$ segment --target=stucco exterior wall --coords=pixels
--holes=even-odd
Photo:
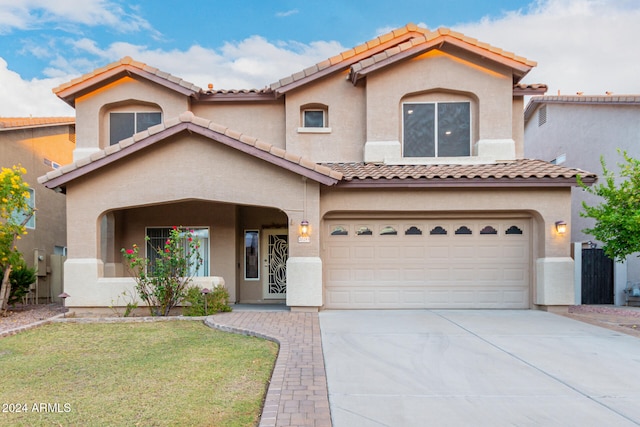
[[[447,53],[435,50],[419,56],[400,65],[387,67],[368,76],[367,81],[366,109],[367,113],[367,141],[401,141],[402,123],[402,99],[410,95],[414,95],[413,100],[419,99],[418,95],[432,92],[465,94],[476,99],[477,123],[472,123],[474,142],[480,139],[512,139],[512,78],[507,69],[487,63],[482,64],[463,55],[459,58]]]
[[[95,91],[76,99],[76,118],[77,146],[74,152],[74,160],[77,160],[109,146],[109,126],[108,113],[114,109],[133,111],[161,111],[164,119],[176,117],[181,113],[189,109],[189,98],[145,80],[140,80],[129,77],[124,77]]]
[[[100,241],[102,217],[107,212],[119,212],[116,219],[128,226],[117,232],[124,247],[144,240],[144,222],[162,221],[164,225],[189,225],[212,224],[211,235],[213,275],[222,276],[235,299],[237,226],[236,205],[272,207],[282,211],[289,228],[289,257],[317,257],[319,253],[319,240],[314,238],[308,243],[297,243],[298,224],[305,218],[314,226],[319,223],[318,205],[319,197],[319,184],[302,178],[298,175],[205,138],[184,133],[154,146],[152,150],[130,156],[114,165],[101,168],[99,173],[75,181],[67,190],[69,222],[75,224],[69,233],[69,259],[67,270],[77,275],[66,278],[65,288],[72,297],[74,288],[87,295],[85,287],[99,286],[98,279],[104,276],[104,258],[100,251],[103,246]],[[88,300],[68,298],[69,305],[86,305]],[[185,207],[203,208],[201,212],[185,211]],[[177,205],[173,203],[193,200],[203,201]],[[216,201],[212,205],[204,201]]]
[[[286,150],[298,155],[304,156],[316,162],[358,162],[363,160],[363,150],[365,139],[365,89],[361,86],[355,86],[349,81],[345,79],[347,73],[338,73],[305,86],[303,90],[294,90],[286,94],[286,133],[287,143]],[[328,126],[331,130],[330,133],[306,133],[297,131],[302,125],[302,107],[309,104],[322,104],[328,107]]]
[[[535,112],[525,124],[525,156],[550,161],[562,155],[567,156],[563,166],[581,169],[602,175],[600,160],[602,156],[610,170],[619,171],[617,164],[624,160],[617,150],[627,151],[632,156],[638,158],[638,135],[640,135],[640,105],[614,105],[558,104],[548,103],[546,107],[546,123],[538,126],[538,111]],[[583,230],[596,224],[593,219],[580,217],[583,201],[590,205],[597,205],[601,200],[577,187],[572,189],[571,216],[570,224],[571,238],[573,242],[581,242],[592,241],[601,244]],[[640,260],[633,254],[627,260],[627,280],[640,282]]]
[[[211,103],[194,103],[191,110],[195,115],[212,121],[244,134],[258,138],[263,141],[285,150],[285,115],[284,98],[270,102],[242,103],[229,102]]]
[[[35,266],[34,252],[37,248],[45,256],[45,260],[38,265],[40,277],[41,294],[49,295],[48,288],[51,279],[47,269],[49,265],[49,255],[53,254],[55,247],[63,248],[67,246],[66,224],[66,195],[49,190],[37,182],[38,177],[49,172],[53,169],[44,163],[44,158],[62,165],[72,162],[72,154],[75,144],[71,139],[73,130],[67,125],[0,131],[0,167],[7,167],[20,164],[28,171],[23,178],[35,192],[35,204],[36,210],[35,229],[28,229],[28,234],[23,236],[17,243],[18,250],[22,252],[27,265],[31,267]]]
[[[386,190],[353,190],[334,188],[323,188],[320,212],[323,217],[332,212],[360,212],[365,216],[371,213],[379,214],[384,213],[413,212],[420,214],[440,215],[445,216],[453,214],[474,217],[479,215],[524,214],[533,218],[535,238],[533,244],[535,257],[566,257],[570,255],[569,234],[558,235],[555,229],[555,222],[569,217],[570,213],[568,201],[571,191],[567,188],[545,189],[456,189]]]

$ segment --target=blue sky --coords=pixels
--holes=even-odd
[[[636,0],[405,0],[398,2],[371,0],[275,1],[259,0],[0,0],[0,116],[23,116],[74,115],[73,110],[50,93],[53,87],[127,55],[203,87],[211,82],[218,88],[259,88],[383,33],[411,22],[433,29],[444,26],[538,62],[538,66],[523,82],[549,84],[549,94],[582,92],[600,94],[608,90],[617,93],[640,93],[640,61],[636,44],[640,37],[640,3]]]

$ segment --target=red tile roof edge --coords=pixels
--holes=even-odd
[[[571,104],[594,105],[640,105],[640,95],[636,94],[607,94],[603,95],[556,95],[532,96],[527,105],[524,113],[526,122],[529,119],[538,106],[544,104]]]
[[[7,130],[21,128],[23,128],[53,126],[75,124],[75,117],[0,117],[0,130]]]
[[[162,132],[174,130],[180,125],[186,126],[192,132],[197,132],[204,135],[210,132],[214,132],[221,135],[225,140],[234,142],[244,152],[264,153],[261,157],[275,164],[284,165],[291,165],[292,170],[306,170],[310,173],[310,177],[328,185],[332,185],[342,179],[342,174],[323,165],[315,163],[303,157],[293,155],[280,148],[254,137],[248,136],[206,119],[195,116],[192,112],[186,111],[176,117],[147,129],[91,155],[54,170],[38,178],[38,182],[52,188],[62,185],[68,181],[100,167],[104,163],[121,158],[130,152],[134,152],[162,139]],[[53,185],[47,184],[54,181]]]

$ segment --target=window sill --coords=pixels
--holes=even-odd
[[[323,127],[311,128],[299,127],[297,130],[298,133],[309,133],[326,134],[331,133],[331,128],[329,127]]]

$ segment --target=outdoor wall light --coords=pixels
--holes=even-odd
[[[555,226],[558,233],[559,234],[565,234],[567,230],[567,223],[563,221],[557,221],[556,223],[555,221]]]
[[[309,222],[306,220],[302,220],[299,227],[299,233],[298,242],[301,243],[306,243],[310,242],[310,229]]]

